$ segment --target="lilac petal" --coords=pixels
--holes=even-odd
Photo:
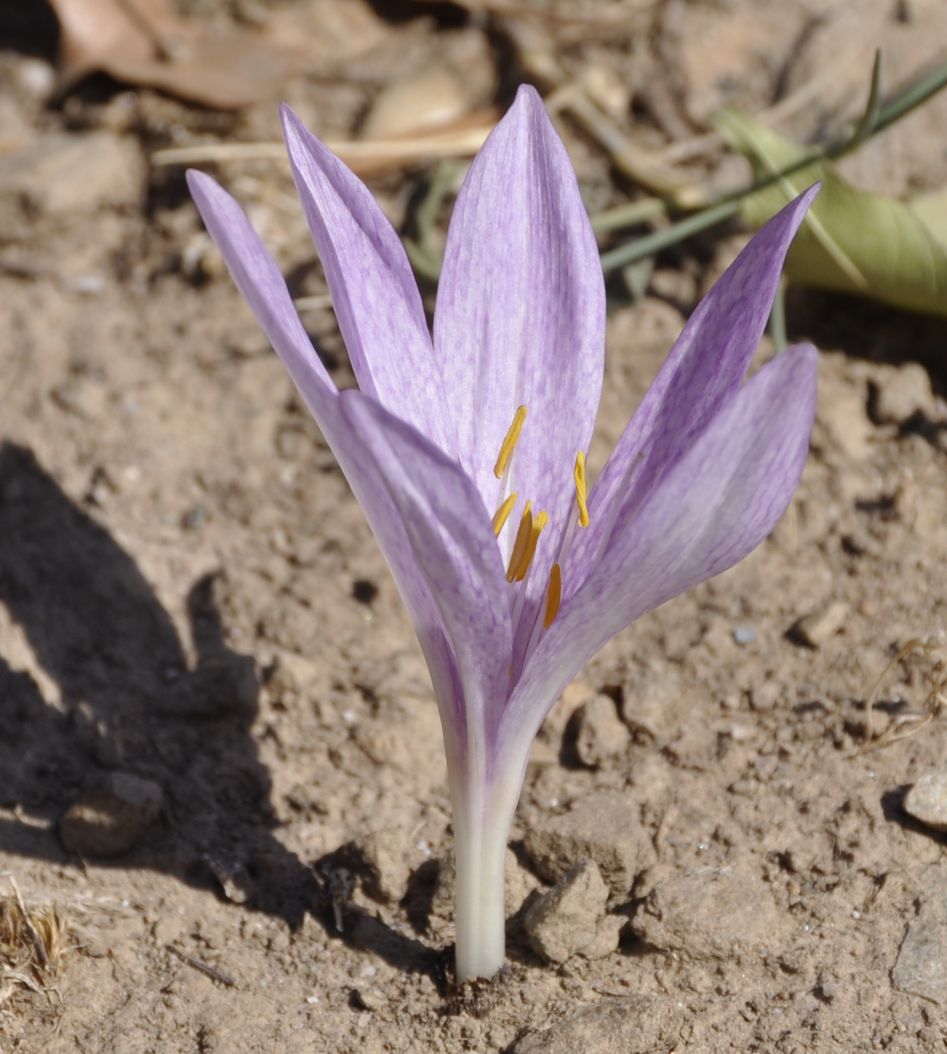
[[[477,746],[489,725],[495,725],[498,712],[509,693],[512,636],[505,570],[480,494],[458,464],[438,451],[425,437],[360,392],[342,392],[343,413],[352,431],[364,439],[405,528],[415,563],[423,575],[454,653],[463,692],[468,742],[474,755],[486,756],[488,745]]]
[[[552,525],[560,526],[572,501],[572,472],[576,452],[587,449],[599,400],[603,373],[605,304],[603,279],[596,244],[569,158],[534,88],[522,86],[512,107],[491,134],[473,164],[458,197],[451,219],[435,314],[435,345],[444,375],[448,411],[457,423],[459,457],[492,512],[507,493],[492,473],[500,447],[519,405],[527,406],[525,426],[511,462],[510,487],[539,510],[548,511]],[[555,528],[551,527],[537,556],[528,585],[542,590]],[[515,519],[500,540],[508,553],[516,526]]]
[[[224,258],[232,278],[308,403],[311,397],[319,402],[336,391],[335,385],[315,351],[294,307],[284,280],[275,262],[260,241],[239,205],[208,175],[191,169],[186,175],[188,186],[207,229]]]
[[[239,205],[209,177],[199,172],[188,172],[188,181],[194,200],[235,281],[284,364],[335,455],[365,514],[391,569],[416,630],[442,704],[453,697],[459,706],[463,697],[452,691],[457,675],[454,658],[437,605],[424,573],[415,560],[414,544],[408,534],[399,509],[390,494],[390,486],[368,443],[343,414],[342,399],[314,350],[294,308],[277,265],[259,239]],[[436,462],[439,456],[432,446],[428,452],[429,459]]]
[[[694,311],[599,476],[589,500],[591,525],[577,540],[576,557],[588,567],[607,540],[613,522],[625,507],[638,503],[691,444],[740,383],[761,338],[774,299],[788,248],[819,188],[813,186],[780,211],[753,238]]]
[[[434,351],[416,282],[399,238],[363,183],[284,106],[282,112],[285,138],[293,175],[328,283],[341,333],[361,390],[430,437],[446,453],[456,452],[455,425],[445,405],[444,384]]]
[[[558,616],[533,653],[504,717],[501,736],[532,735],[571,676],[608,640],[649,610],[739,562],[765,539],[786,508],[801,475],[814,416],[818,354],[810,345],[792,347],[765,366],[729,400],[637,509],[624,512],[599,563],[588,574],[578,591],[564,602]]]

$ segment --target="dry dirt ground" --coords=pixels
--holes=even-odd
[[[856,301],[795,292],[788,299],[791,336],[813,339],[822,351],[818,419],[801,489],[775,534],[743,565],[642,620],[605,649],[558,705],[538,741],[514,829],[510,862],[509,970],[496,982],[459,995],[450,991],[450,821],[437,721],[425,669],[384,563],[339,471],[203,236],[178,168],[152,168],[148,155],[159,146],[275,138],[276,112],[269,101],[230,116],[96,78],[49,106],[56,24],[36,0],[0,11],[0,766],[0,895],[18,889],[28,912],[55,906],[67,922],[60,952],[45,973],[0,971],[0,1050],[35,1053],[494,1052],[942,1051],[947,1048],[947,865],[944,836],[906,814],[904,791],[946,758],[947,723],[939,711],[947,613],[947,404],[947,325]],[[637,4],[632,29],[603,32],[579,18],[614,4],[547,4],[540,25],[569,77],[581,77],[648,150],[700,133],[709,110],[724,100],[758,111],[830,71],[789,129],[815,135],[857,107],[875,40],[886,42],[894,81],[936,57],[947,35],[942,1]],[[468,19],[458,7],[345,0],[205,3],[186,9],[218,23],[308,17],[312,62],[283,92],[321,135],[348,137],[389,84],[443,62],[471,108],[505,102],[524,71],[498,14]],[[665,255],[639,301],[612,285],[605,394],[592,462],[599,466],[699,295],[747,236],[734,230]],[[619,865],[607,909],[620,939],[600,957],[543,962],[524,935],[523,907],[550,886],[549,846]],[[266,158],[217,168],[275,248],[297,295],[311,297],[304,320],[339,384],[352,380],[283,163]],[[942,185],[947,177],[947,104],[939,99],[846,164],[866,184],[898,193]],[[592,208],[626,201],[629,185],[567,117],[561,124]],[[393,220],[404,225],[421,175],[401,168],[372,182]],[[869,713],[868,700],[881,671],[912,640],[928,643],[889,670]]]

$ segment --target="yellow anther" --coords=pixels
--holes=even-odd
[[[499,536],[511,513],[516,503],[518,497],[516,493],[511,493],[497,509],[492,519],[492,524],[495,535]]]
[[[495,477],[502,478],[508,466],[517,443],[520,437],[526,417],[526,405],[521,405],[517,408],[512,422],[501,445],[500,450],[494,468]]]
[[[506,576],[508,582],[513,582],[521,562],[531,539],[533,528],[533,520],[531,510],[531,503],[527,500],[516,535],[512,552],[509,562]]]
[[[587,491],[586,476],[585,453],[580,450],[576,456],[574,471],[574,478],[576,490],[576,496],[579,512],[579,526],[588,528],[590,521],[587,505]]]
[[[531,531],[526,546],[519,563],[514,570],[514,581],[524,581],[535,554],[540,534],[549,521],[548,512],[542,511],[533,519]]]
[[[559,609],[561,598],[561,569],[559,563],[553,563],[550,572],[546,598],[546,605],[543,628],[547,630],[555,619]]]

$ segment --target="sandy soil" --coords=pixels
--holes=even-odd
[[[149,152],[164,145],[276,138],[275,108],[268,102],[229,116],[95,78],[55,107],[46,106],[55,23],[19,10],[0,20],[0,264],[0,875],[13,877],[28,909],[56,905],[69,924],[64,948],[44,987],[0,986],[0,1049],[5,1053],[521,1052],[940,1051],[947,1047],[947,871],[944,836],[903,811],[904,790],[945,759],[947,728],[938,710],[947,614],[947,405],[943,402],[947,326],[851,300],[794,292],[788,302],[791,333],[822,348],[818,420],[801,489],[775,534],[745,564],[645,618],[610,645],[568,690],[537,742],[512,840],[508,971],[498,981],[461,994],[450,990],[450,822],[437,720],[425,668],[386,568],[343,478],[204,237],[178,168],[150,168]],[[946,23],[940,2],[765,4],[731,1],[648,6],[625,35],[554,19],[554,48],[569,76],[587,75],[645,148],[694,134],[722,100],[759,110],[852,51],[856,55],[786,127],[810,135],[858,108],[874,39],[886,40],[893,83],[936,56]],[[443,5],[401,4],[396,17],[360,0],[278,4],[191,2],[194,15],[218,20],[298,16],[319,20],[309,72],[291,79],[284,93],[323,136],[349,136],[387,85],[440,60],[457,72],[469,108],[505,102],[521,73],[499,23]],[[599,465],[702,291],[746,238],[732,231],[662,257],[646,296],[633,304],[617,282],[610,307],[606,390],[592,462]],[[622,856],[623,886],[609,891],[619,946],[598,957],[544,963],[524,936],[523,910],[551,885],[540,848],[591,801]],[[283,163],[260,159],[216,170],[248,206],[307,307],[305,322],[338,383],[352,380]],[[845,164],[863,183],[897,193],[944,183],[947,105],[940,99]],[[595,145],[566,120],[562,125],[592,208],[624,201],[628,187]],[[403,224],[422,176],[401,169],[372,182],[394,221]],[[912,639],[931,644],[890,669],[870,713],[866,704],[881,670]]]

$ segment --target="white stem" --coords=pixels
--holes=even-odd
[[[456,871],[456,974],[458,983],[479,977],[491,977],[503,967],[505,952],[504,866],[508,836],[522,781],[522,771],[514,770],[509,778],[489,787],[475,777],[462,786],[452,788]]]

